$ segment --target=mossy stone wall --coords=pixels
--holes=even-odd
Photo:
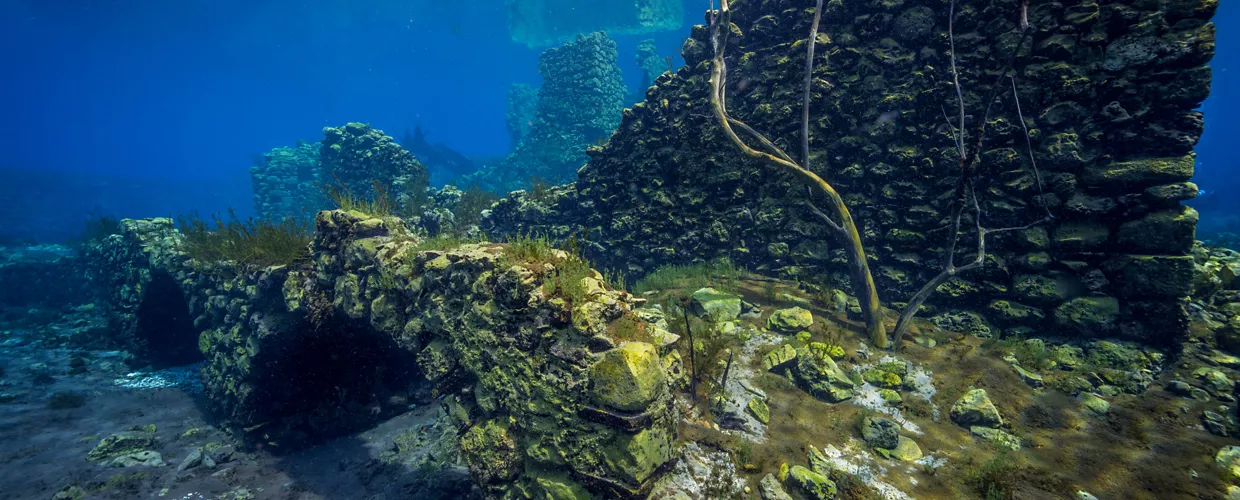
[[[504,245],[472,244],[446,250],[409,251],[418,241],[396,217],[372,218],[357,212],[323,211],[318,212],[310,262],[240,274],[228,263],[195,262],[176,250],[180,237],[169,221],[124,221],[122,235],[109,240],[116,279],[118,320],[141,321],[134,309],[155,272],[173,276],[184,294],[205,363],[202,369],[208,404],[224,426],[250,444],[278,452],[354,430],[407,410],[410,403],[442,405],[460,430],[460,453],[478,485],[493,498],[533,498],[572,492],[579,498],[613,498],[643,491],[678,452],[675,445],[677,419],[659,347],[639,342],[621,342],[611,337],[607,325],[625,315],[639,302],[626,292],[607,289],[596,272],[577,303],[544,292],[537,262],[516,266],[504,259]]]
[[[944,324],[966,316],[985,322],[983,330],[1047,335],[1124,336],[1156,343],[1178,339],[1188,328],[1182,298],[1191,273],[1179,261],[1191,248],[1197,213],[1180,203],[1194,196],[1192,148],[1202,132],[1202,115],[1194,109],[1208,95],[1214,42],[1214,1],[1031,1],[1029,19],[1036,31],[1021,47],[1012,76],[1043,183],[1039,190],[1009,80],[1000,71],[1019,39],[1020,1],[999,0],[956,4],[954,38],[966,117],[965,145],[976,145],[978,124],[987,116],[980,167],[974,182],[987,228],[1022,226],[1052,214],[1054,221],[991,238],[986,268],[951,278],[929,302],[929,315]],[[623,270],[633,279],[661,265],[726,256],[757,271],[848,289],[848,270],[841,246],[807,208],[803,185],[769,166],[742,158],[714,121],[708,102],[711,48],[706,26],[698,25],[684,44],[685,68],[659,78],[644,102],[626,110],[619,129],[605,146],[588,149],[591,159],[574,184],[548,203],[517,193],[500,202],[485,225],[494,235],[528,232],[578,236],[601,267]],[[898,306],[940,270],[959,159],[948,121],[958,123],[956,91],[952,83],[947,1],[884,0],[828,3],[819,37],[812,89],[810,165],[842,193],[858,221],[883,302]],[[729,45],[728,105],[731,112],[797,157],[806,43],[813,4],[811,0],[737,1]],[[973,235],[965,233],[961,258],[973,248]],[[1115,311],[1110,300],[1073,301],[1081,297],[1118,299]],[[986,102],[993,86],[997,93],[988,115]],[[1160,276],[1158,285],[1140,276]]]

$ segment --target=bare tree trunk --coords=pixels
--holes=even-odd
[[[809,101],[812,81],[813,55],[822,8],[822,0],[818,0],[808,41],[807,68],[803,99],[802,134],[802,164],[797,163],[765,137],[744,123],[731,117],[726,111],[726,66],[724,52],[730,27],[731,13],[728,0],[721,0],[721,9],[714,13],[712,5],[711,34],[714,51],[710,80],[712,88],[711,101],[714,114],[729,139],[740,148],[746,156],[767,162],[797,177],[812,191],[824,195],[839,223],[812,207],[844,241],[853,269],[855,290],[858,296],[868,335],[878,347],[890,346],[880,315],[877,292],[856,225],[844,201],[831,185],[809,169],[808,136]],[[734,126],[755,137],[770,153],[756,150],[746,144],[733,130]]]

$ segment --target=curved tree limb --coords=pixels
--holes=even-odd
[[[726,62],[724,55],[730,27],[731,12],[728,0],[721,0],[720,10],[711,12],[711,34],[714,53],[711,69],[711,102],[714,114],[725,134],[748,157],[766,162],[792,174],[825,197],[840,223],[829,223],[843,239],[852,264],[856,291],[860,301],[867,332],[873,342],[880,347],[887,347],[889,343],[885,329],[881,321],[877,292],[856,225],[843,199],[832,186],[808,168],[808,114],[812,77],[814,48],[823,0],[818,0],[808,40],[806,82],[803,98],[802,135],[802,165],[795,162],[761,134],[728,114],[726,108]],[[733,125],[754,136],[768,149],[776,154],[759,151],[746,144],[736,133]]]

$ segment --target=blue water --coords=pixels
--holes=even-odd
[[[4,77],[0,81],[0,168],[47,174],[40,180],[22,179],[35,196],[22,210],[75,225],[91,211],[124,217],[142,217],[196,211],[211,213],[235,206],[243,217],[252,211],[248,169],[252,156],[300,140],[319,140],[321,127],[353,121],[367,122],[396,137],[417,124],[431,133],[429,137],[473,158],[498,157],[510,151],[504,123],[507,88],[518,81],[538,85],[537,60],[541,50],[510,40],[504,0],[441,1],[437,0],[326,1],[158,0],[92,1],[6,0],[0,3],[0,49],[4,55]],[[1211,195],[1194,203],[1203,211],[1203,233],[1233,224],[1232,214],[1240,212],[1240,177],[1231,168],[1240,158],[1232,143],[1240,130],[1238,119],[1240,78],[1240,5],[1222,1],[1214,21],[1219,25],[1214,70],[1214,92],[1203,105],[1207,127],[1198,149],[1198,184]],[[633,59],[638,41],[654,37],[660,54],[675,55],[689,24],[700,22],[705,3],[686,0],[684,28],[646,35],[611,35],[618,42],[626,86],[640,87],[641,74]],[[583,12],[593,3],[582,0]]]
[[[441,1],[437,0],[326,1],[166,0],[87,1],[0,0],[0,44],[5,64],[0,103],[0,168],[28,169],[77,178],[110,178],[103,193],[80,187],[66,197],[49,181],[42,194],[64,203],[45,203],[41,210],[63,210],[61,217],[82,217],[92,209],[124,217],[146,217],[197,210],[208,214],[235,206],[243,216],[252,211],[248,169],[252,156],[300,140],[320,140],[322,127],[365,121],[395,137],[418,124],[430,133],[429,137],[471,157],[500,157],[510,150],[504,121],[509,85],[519,82],[539,85],[538,57],[542,49],[511,42],[504,0]],[[689,22],[699,22],[705,6],[694,3],[681,30],[641,35],[612,35],[620,47],[619,61],[628,87],[638,88],[642,77],[633,57],[639,40],[655,38],[660,54],[676,55]],[[181,192],[170,199],[152,190]]]

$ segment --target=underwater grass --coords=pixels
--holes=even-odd
[[[543,275],[543,292],[548,296],[558,296],[566,298],[575,303],[585,300],[586,291],[580,283],[583,278],[594,276],[594,266],[581,253],[580,242],[572,235],[561,245],[557,247],[546,234],[519,234],[505,242],[507,250],[500,258],[499,265],[505,268],[515,265],[520,265]],[[603,282],[607,287],[618,290],[624,290],[626,285],[623,275],[617,272],[607,271],[601,273]],[[554,269],[546,273],[544,264],[551,264]]]
[[[632,289],[636,293],[643,293],[649,291],[677,288],[697,289],[709,286],[730,293],[735,293],[738,288],[734,281],[744,273],[743,269],[736,266],[727,258],[722,258],[716,260],[688,265],[667,265],[660,267],[637,282]]]
[[[291,217],[279,222],[263,219],[250,218],[244,221],[238,218],[234,209],[230,208],[226,219],[215,214],[210,222],[202,219],[195,213],[178,216],[178,228],[184,235],[180,248],[193,259],[202,262],[216,262],[231,261],[249,269],[280,265],[288,265],[308,259],[312,230],[309,222]]]
[[[526,198],[531,201],[540,204],[548,202],[552,199],[552,194],[551,189],[554,184],[540,177],[534,176],[529,179],[527,186],[527,194]]]
[[[99,242],[111,235],[120,233],[120,221],[115,217],[92,212],[86,221],[83,230],[76,239],[76,242],[80,244],[90,244]]]
[[[496,194],[485,190],[476,184],[471,184],[463,193],[461,198],[452,211],[455,220],[455,224],[458,229],[480,224],[482,219],[482,212],[490,208],[499,198]]]
[[[371,180],[372,189],[374,196],[370,198],[363,197],[356,194],[344,183],[335,177],[335,185],[325,185],[321,186],[324,195],[335,204],[338,209],[346,211],[357,211],[373,217],[386,217],[394,215],[395,208],[389,188],[376,180]]]

